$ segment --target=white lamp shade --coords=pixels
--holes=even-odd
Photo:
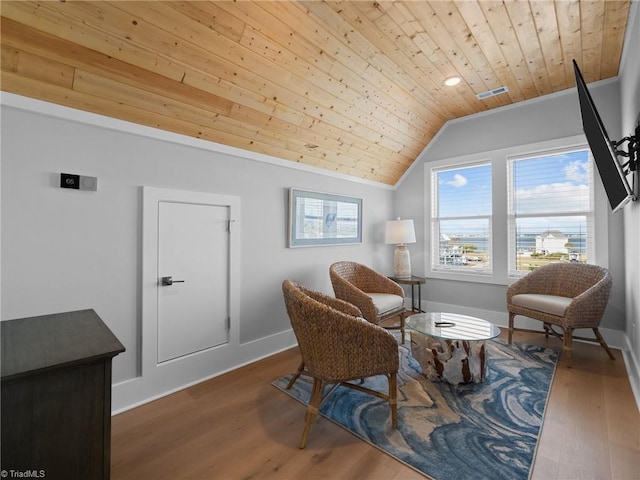
[[[415,243],[416,239],[414,227],[414,223],[412,219],[400,219],[396,220],[391,220],[386,222],[385,239],[385,243],[390,244],[398,244]]]

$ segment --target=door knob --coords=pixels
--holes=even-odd
[[[175,283],[185,283],[185,281],[183,280],[173,280],[172,276],[163,276],[165,277],[161,277],[161,285],[164,286],[170,286],[174,284]]]

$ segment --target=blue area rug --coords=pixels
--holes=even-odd
[[[535,455],[538,436],[542,426],[545,408],[556,365],[557,353],[541,347],[519,344],[509,345],[500,339],[487,342],[489,369],[486,381],[480,384],[451,385],[427,380],[421,373],[421,368],[405,346],[400,346],[400,370],[398,378],[398,430],[392,430],[389,406],[384,400],[344,387],[339,388],[321,405],[321,414],[425,475],[437,480],[488,479],[523,480],[529,477]],[[312,383],[308,377],[301,376],[290,390],[285,390],[290,375],[275,380],[273,385],[305,404],[309,399]],[[388,389],[386,377],[380,376],[366,379],[365,385],[383,392]],[[312,448],[314,430],[312,426],[307,447]]]

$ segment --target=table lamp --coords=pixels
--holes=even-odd
[[[410,256],[409,251],[405,244],[410,243],[415,243],[416,239],[413,220],[411,219],[402,219],[398,218],[397,220],[391,220],[386,222],[385,239],[385,243],[390,244],[397,244],[396,248],[394,252],[394,276],[398,278],[405,279],[411,278],[411,273]]]

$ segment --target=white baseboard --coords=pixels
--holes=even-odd
[[[237,348],[229,349],[222,354],[224,358],[220,357],[215,362],[211,362],[211,369],[205,373],[195,372],[191,377],[185,376],[175,378],[165,377],[154,374],[138,377],[115,384],[112,388],[112,415],[123,412],[215,377],[288,349],[297,344],[295,336],[291,329],[283,332],[242,344]]]
[[[622,349],[623,355],[628,376],[638,409],[640,412],[640,362],[638,358],[634,353],[629,337],[625,335],[626,344],[626,348]]]

